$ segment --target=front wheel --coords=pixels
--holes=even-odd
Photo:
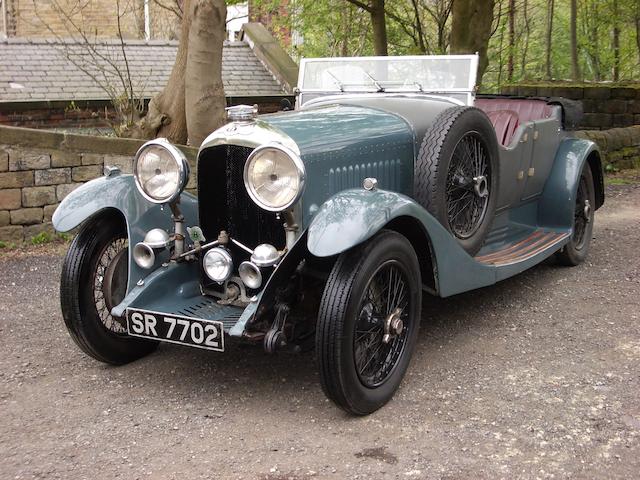
[[[406,238],[396,232],[384,231],[365,244],[342,254],[334,266],[325,287],[320,306],[316,337],[316,352],[323,389],[327,397],[347,412],[357,415],[364,415],[374,412],[390,400],[398,388],[407,369],[417,339],[421,309],[421,279],[418,261],[414,250]]]
[[[71,245],[63,262],[60,291],[61,307],[65,324],[73,340],[85,353],[102,362],[119,365],[130,362],[148,354],[156,348],[157,342],[127,336],[125,320],[111,316],[110,310],[122,301],[126,293],[128,276],[128,242],[124,222],[118,217],[106,215],[88,221],[81,228]]]

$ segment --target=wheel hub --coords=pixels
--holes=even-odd
[[[392,339],[401,334],[404,328],[404,323],[400,317],[403,311],[399,308],[396,308],[392,313],[387,316],[384,323],[384,333],[383,337],[382,342],[386,344],[392,341]]]
[[[475,193],[481,198],[485,198],[489,195],[488,184],[486,176],[482,175],[473,178],[473,184]]]
[[[591,214],[592,208],[589,200],[585,200],[583,210],[583,217],[585,221],[587,223],[591,221]]]

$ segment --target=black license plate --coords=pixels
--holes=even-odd
[[[129,335],[195,347],[224,352],[224,337],[223,322],[199,319],[182,316],[166,314],[159,312],[131,309],[127,309],[127,329]]]

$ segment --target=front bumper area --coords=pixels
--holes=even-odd
[[[172,263],[155,270],[147,277],[134,286],[120,304],[113,308],[111,313],[115,317],[124,317],[127,309],[137,309],[161,312],[167,315],[174,315],[222,322],[226,334],[235,337],[242,337],[247,323],[255,311],[255,304],[251,304],[245,308],[218,304],[215,298],[203,295],[201,291],[199,280],[198,262]]]

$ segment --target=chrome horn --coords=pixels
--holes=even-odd
[[[168,246],[170,242],[170,237],[167,232],[160,228],[156,228],[151,230],[146,234],[143,242],[140,242],[135,245],[133,251],[133,258],[135,262],[140,268],[149,269],[153,267],[156,257],[156,253]]]

